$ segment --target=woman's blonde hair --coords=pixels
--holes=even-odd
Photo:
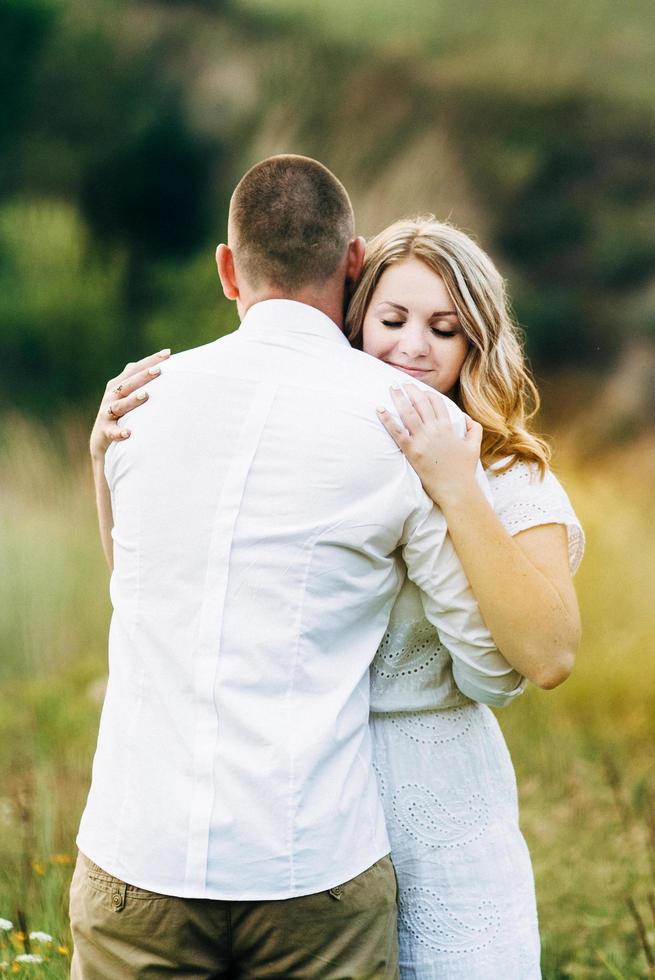
[[[363,272],[348,309],[345,329],[353,346],[361,348],[364,317],[379,279],[387,266],[412,257],[418,258],[441,277],[456,309],[459,321],[469,341],[469,349],[462,367],[455,397],[460,407],[483,426],[481,459],[484,466],[509,455],[508,466],[516,460],[535,462],[543,475],[550,457],[550,450],[546,442],[529,431],[528,422],[539,409],[539,394],[527,368],[517,326],[511,314],[504,280],[487,254],[469,237],[451,225],[428,216],[397,221],[368,241]]]

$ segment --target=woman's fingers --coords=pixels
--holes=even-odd
[[[107,387],[109,389],[117,387],[128,378],[162,362],[170,356],[170,349],[165,349],[157,353],[148,356],[136,362],[128,363],[120,374],[108,382]]]
[[[107,406],[106,413],[108,420],[114,420],[120,418],[144,402],[148,397],[148,392],[141,390],[137,391],[137,392],[111,400]]]
[[[121,441],[128,438],[131,434],[130,430],[118,427],[118,425],[114,424],[112,425],[107,425],[103,430],[103,434],[107,440],[111,442],[116,441]]]
[[[400,426],[394,417],[387,410],[378,408],[377,412],[385,427],[396,443],[414,463],[420,462],[423,457],[432,459],[437,451],[436,446],[442,447],[442,451],[449,452],[453,439],[458,443],[467,442],[478,449],[482,438],[482,426],[465,415],[467,430],[464,441],[456,430],[443,397],[434,391],[424,390],[415,385],[409,385],[391,387],[391,396],[404,427]]]
[[[137,389],[148,383],[161,374],[161,367],[157,363],[126,377],[112,388],[109,393],[111,398],[123,400],[129,395]]]
[[[409,434],[406,429],[399,425],[388,410],[382,406],[376,409],[378,416],[386,429],[401,450],[407,447],[409,439]]]
[[[433,390],[425,390],[412,384],[407,384],[402,387],[422,422],[427,425],[436,421],[452,426],[452,422],[444,400],[444,396]]]
[[[392,386],[390,390],[391,396],[397,411],[403,423],[409,432],[414,435],[424,421],[413,402],[409,398],[404,389],[399,386]]]
[[[465,413],[466,431],[465,440],[477,446],[479,451],[482,442],[483,430],[483,426]]]
[[[443,396],[432,390],[419,389],[413,384],[404,386],[409,398],[415,406],[424,423],[436,422],[443,422],[450,423],[450,418],[448,412],[443,402]]]
[[[425,393],[429,400],[435,415],[438,421],[453,424],[444,399],[445,396],[439,394],[435,391],[430,391]]]
[[[404,386],[406,392],[422,419],[426,423],[436,421],[453,426],[443,395],[434,390],[426,390],[410,384]]]
[[[108,382],[91,438],[92,453],[114,441],[126,439],[131,434],[129,430],[118,426],[117,421],[146,401],[148,397],[147,391],[143,390],[143,386],[156,378],[161,372],[161,362],[170,356],[170,349],[165,349],[135,362],[127,364],[120,374]]]
[[[119,427],[118,420],[143,403],[148,399],[148,393],[142,389],[134,393],[118,399],[110,400],[107,405],[100,413],[103,417],[102,428],[102,434],[107,441],[116,441],[128,438],[131,434],[130,430]]]

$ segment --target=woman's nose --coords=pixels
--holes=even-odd
[[[429,349],[427,336],[423,327],[408,325],[403,328],[399,342],[399,349],[401,353],[409,358],[415,358],[426,355]]]

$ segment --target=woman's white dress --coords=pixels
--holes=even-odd
[[[408,580],[402,588],[371,670],[371,728],[374,758],[399,886],[399,930],[402,980],[535,980],[540,977],[540,950],[533,875],[528,850],[519,828],[516,785],[511,759],[494,714],[487,706],[469,700],[454,686],[449,655],[434,628],[425,619],[418,590]],[[535,466],[515,462],[504,474],[495,472],[503,461],[487,470],[495,510],[511,535],[537,525],[560,523],[567,527],[571,569],[575,571],[582,557],[584,536],[566,493],[552,472],[542,480]]]

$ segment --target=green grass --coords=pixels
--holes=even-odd
[[[588,553],[577,580],[586,632],[576,671],[566,685],[554,692],[532,691],[500,716],[516,764],[522,804],[522,822],[535,865],[543,945],[544,978],[635,977],[647,975],[645,955],[627,899],[632,898],[646,923],[649,939],[655,945],[655,923],[647,899],[655,890],[654,776],[651,761],[655,721],[655,608],[652,602],[651,558],[655,544],[655,508],[652,482],[626,482],[621,475],[638,470],[626,457],[617,457],[597,463],[565,467],[565,480],[588,534]],[[54,936],[52,945],[31,945],[47,959],[43,965],[16,964],[17,971],[37,977],[64,978],[68,972],[70,944],[66,911],[75,834],[88,783],[101,697],[108,615],[107,576],[96,535],[91,482],[85,455],[86,430],[77,424],[48,432],[14,419],[0,437],[0,551],[4,558],[0,575],[0,772],[0,917],[14,922],[14,932],[0,934],[0,962],[8,965],[25,946],[19,934],[19,909],[28,932],[36,929]]]

